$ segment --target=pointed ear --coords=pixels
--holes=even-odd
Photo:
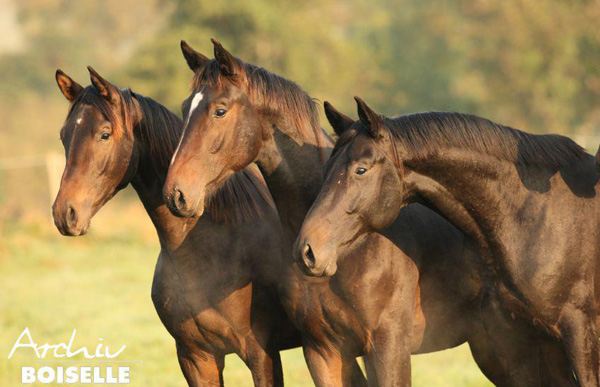
[[[355,96],[354,98],[357,104],[357,109],[360,121],[369,129],[370,133],[373,138],[378,139],[383,137],[385,132],[385,125],[381,116],[374,111],[359,97]]]
[[[112,103],[117,103],[119,99],[119,92],[118,88],[103,78],[89,65],[87,68],[90,74],[90,78],[93,85],[100,95]]]
[[[214,46],[214,54],[216,61],[219,63],[222,74],[228,76],[239,75],[240,71],[239,64],[238,60],[230,53],[215,39],[211,37],[211,40]]]
[[[72,103],[79,95],[83,91],[83,87],[81,85],[74,81],[60,69],[57,69],[55,76],[58,86],[64,96]]]
[[[329,122],[338,136],[340,136],[353,125],[355,121],[349,117],[339,111],[331,105],[328,101],[324,101],[324,108],[326,116]]]
[[[210,59],[195,50],[183,40],[181,40],[181,49],[184,57],[187,63],[191,70],[195,72],[200,69],[204,67],[209,60]]]

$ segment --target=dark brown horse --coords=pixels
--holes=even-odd
[[[162,188],[170,160],[181,134],[182,121],[154,100],[128,90],[120,90],[102,78],[90,67],[92,85],[84,88],[59,70],[56,77],[60,89],[71,104],[61,135],[67,159],[59,193],[52,209],[56,225],[63,235],[82,235],[86,233],[92,216],[121,189],[132,184],[156,228],[161,246],[152,287],[152,299],[163,324],[175,339],[180,366],[189,385],[223,385],[224,356],[229,353],[237,353],[251,370],[255,386],[283,385],[279,349],[300,346],[300,337],[283,312],[276,287],[281,275],[281,229],[272,202],[260,175],[250,169],[244,169],[228,178],[209,203],[206,215],[193,219],[177,218],[168,211],[162,199]]]
[[[335,264],[341,251],[360,241],[374,231],[384,229],[395,220],[399,211],[409,203],[420,202],[435,210],[463,230],[483,250],[481,266],[486,278],[481,297],[482,310],[494,311],[507,326],[518,322],[529,336],[537,335],[543,352],[552,354],[557,364],[569,365],[575,374],[577,384],[583,386],[599,386],[598,340],[596,325],[598,301],[595,291],[600,277],[597,263],[600,253],[598,180],[594,158],[568,138],[554,135],[532,135],[473,116],[455,113],[421,113],[390,119],[377,114],[357,97],[359,121],[355,122],[339,115],[337,131],[341,134],[327,168],[324,186],[305,221],[297,243],[297,252],[316,274]],[[503,338],[511,346],[520,346],[512,335]],[[323,227],[333,223],[337,227]]]
[[[349,381],[349,361],[356,356],[366,354],[370,382],[375,385],[410,385],[410,353],[433,351],[448,348],[469,340],[479,365],[496,383],[516,385],[524,380],[541,382],[537,349],[528,338],[523,338],[522,346],[512,349],[503,344],[503,334],[513,328],[494,324],[493,316],[484,316],[492,321],[482,325],[478,306],[482,280],[478,269],[479,258],[462,233],[441,217],[424,207],[415,205],[403,212],[402,219],[380,233],[372,233],[357,247],[348,251],[337,271],[333,267],[323,270],[335,275],[330,279],[302,277],[290,255],[287,259],[289,275],[282,279],[282,292],[288,313],[303,333],[305,356],[315,383],[320,386],[348,385]],[[292,82],[235,58],[214,40],[216,60],[211,60],[182,43],[183,52],[188,64],[195,73],[192,93],[183,105],[187,119],[180,145],[171,165],[164,190],[167,204],[177,214],[191,216],[203,213],[205,202],[227,177],[253,162],[257,163],[272,194],[284,226],[290,251],[305,215],[320,189],[324,163],[330,152],[331,142],[319,125],[316,107],[310,97]],[[500,361],[491,347],[501,348],[513,362]],[[336,223],[323,223],[326,228],[337,228]]]

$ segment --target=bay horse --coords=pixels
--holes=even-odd
[[[575,373],[576,380],[566,380],[570,384],[595,387],[600,384],[599,375],[597,322],[600,242],[600,203],[595,159],[569,138],[556,135],[533,135],[468,114],[431,112],[388,118],[378,114],[356,96],[359,121],[339,118],[337,131],[341,134],[328,165],[323,188],[306,218],[297,242],[296,254],[315,271],[335,265],[339,251],[360,241],[374,231],[384,229],[395,220],[399,211],[410,203],[422,203],[439,213],[466,233],[482,249],[481,265],[487,278],[481,296],[481,309],[493,311],[508,324],[517,321],[532,335],[537,335],[545,350],[550,350]],[[510,337],[505,337],[509,345],[519,345]]]
[[[131,184],[136,191],[156,229],[161,248],[156,265],[152,287],[152,299],[161,321],[175,340],[179,364],[189,386],[223,385],[224,355],[235,352],[249,367],[256,386],[282,386],[283,380],[279,350],[300,346],[300,335],[290,323],[281,306],[276,285],[281,275],[281,228],[272,201],[260,174],[248,167],[231,176],[213,197],[204,216],[192,219],[177,218],[168,211],[162,199],[162,188],[169,164],[182,130],[182,121],[174,114],[152,99],[128,90],[120,90],[89,67],[92,85],[84,88],[60,70],[55,73],[58,86],[70,103],[68,115],[60,134],[67,160],[60,187],[53,209],[56,226],[63,235],[75,236],[87,233],[91,217],[120,190]]]
[[[183,135],[170,167],[164,189],[165,201],[173,212],[182,216],[196,216],[204,213],[205,203],[228,177],[253,162],[257,163],[273,197],[286,234],[288,276],[281,279],[282,295],[288,314],[302,332],[305,357],[315,384],[319,386],[349,385],[348,363],[356,356],[365,355],[369,382],[373,385],[410,385],[410,354],[434,351],[452,347],[468,341],[479,365],[487,376],[498,384],[516,385],[523,380],[541,380],[537,349],[529,337],[521,338],[522,346],[505,347],[502,334],[514,334],[512,326],[497,325],[494,332],[481,328],[478,301],[482,280],[477,265],[479,253],[460,231],[434,212],[419,204],[404,210],[402,219],[379,233],[371,233],[360,246],[348,252],[339,269],[325,272],[330,277],[304,277],[292,256],[292,246],[304,218],[321,187],[323,166],[331,151],[332,141],[319,125],[318,113],[314,101],[294,83],[233,56],[214,39],[215,60],[207,58],[182,41],[182,51],[188,65],[194,72],[191,94],[182,104],[186,121]],[[493,347],[502,348],[505,358],[501,363],[492,351]],[[336,228],[336,223],[323,223],[325,227]]]

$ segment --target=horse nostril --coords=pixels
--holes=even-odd
[[[302,254],[303,260],[306,266],[310,268],[314,268],[316,263],[316,260],[313,251],[308,243],[306,243],[303,248],[302,250]]]
[[[77,221],[77,215],[76,211],[72,205],[69,205],[67,209],[66,218],[67,225],[71,226],[70,227],[75,225]]]
[[[176,188],[174,194],[173,200],[176,208],[180,209],[185,208],[186,202],[186,200],[184,195],[182,191]]]

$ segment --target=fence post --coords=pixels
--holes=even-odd
[[[54,201],[56,196],[59,190],[63,169],[64,171],[65,161],[64,156],[56,152],[47,153],[45,158],[46,170],[47,170],[49,199],[51,205]]]

